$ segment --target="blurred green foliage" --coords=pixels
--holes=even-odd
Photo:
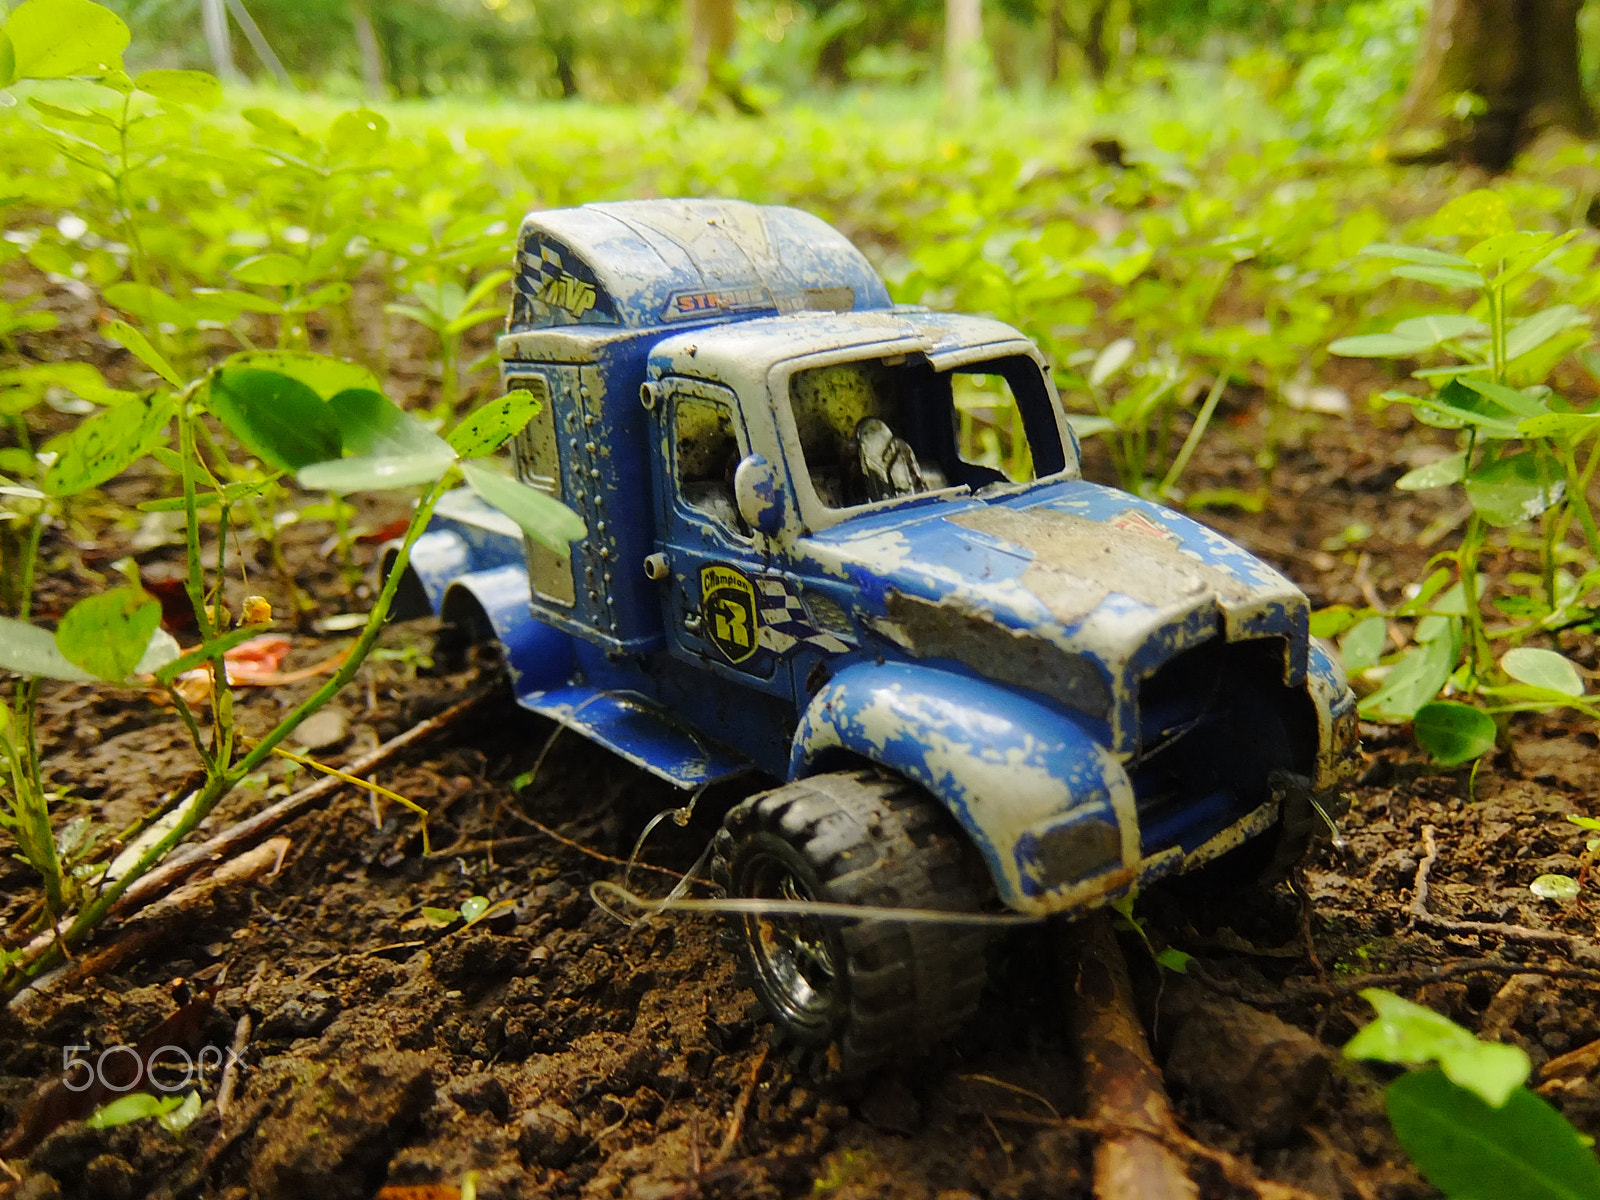
[[[360,93],[364,76],[357,25],[363,13],[371,21],[389,94],[406,97],[469,93],[627,101],[666,94],[677,77],[685,37],[679,0],[381,0],[243,0],[266,40],[300,85],[353,96]],[[1266,47],[1294,67],[1309,57],[1323,57],[1319,86],[1329,86],[1328,55],[1371,66],[1377,43],[1414,46],[1417,0],[1143,0],[990,0],[984,18],[995,79],[1005,86],[1034,86],[1049,74],[1052,61],[1065,78],[1083,73],[1095,36],[1108,63],[1126,65],[1137,56],[1175,56],[1219,61]],[[749,82],[789,96],[822,86],[912,84],[938,74],[945,0],[736,0],[740,32],[732,61]],[[109,0],[136,32],[135,64],[212,70],[198,0]],[[258,79],[269,74],[235,24],[233,55],[240,70]],[[1344,107],[1365,102],[1373,85],[1358,79]]]

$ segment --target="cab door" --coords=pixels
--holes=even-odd
[[[794,721],[792,670],[763,631],[763,615],[771,611],[772,595],[783,588],[781,577],[767,566],[737,511],[732,474],[750,449],[735,396],[729,389],[701,380],[667,376],[657,387],[663,449],[657,480],[659,507],[658,550],[666,559],[662,601],[669,653],[665,692],[677,691],[687,706],[711,706],[704,722],[770,771],[786,762]]]

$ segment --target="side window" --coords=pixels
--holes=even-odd
[[[738,512],[734,496],[733,475],[742,457],[731,410],[723,403],[688,394],[678,394],[673,409],[674,464],[678,491],[684,502],[738,536],[748,537],[749,533]]]
[[[508,379],[508,389],[529,391],[540,403],[528,425],[511,440],[511,455],[515,475],[522,482],[558,500],[563,498],[562,471],[557,442],[555,415],[548,382],[542,375]],[[570,554],[560,554],[526,537],[524,541],[532,589],[541,600],[570,608],[576,599]]]

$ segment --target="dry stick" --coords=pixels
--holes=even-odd
[[[224,863],[210,876],[186,884],[134,915],[137,925],[100,950],[74,959],[32,981],[12,1002],[20,1001],[22,997],[107,973],[140,956],[167,936],[172,919],[190,913],[228,886],[249,881],[264,874],[274,873],[289,845],[289,838],[279,837]]]
[[[1177,1133],[1164,1088],[1136,1012],[1126,965],[1104,912],[1098,912],[1064,931],[1068,962],[1076,962],[1070,1019],[1084,1059],[1084,1079],[1091,1122],[1103,1130],[1095,1158],[1095,1195],[1098,1200],[1197,1200],[1199,1194],[1182,1161],[1167,1144]]]
[[[117,914],[140,906],[172,887],[206,863],[238,851],[283,824],[313,810],[349,784],[337,776],[325,776],[310,785],[225,830],[205,842],[174,853],[168,860],[128,888],[112,911]],[[496,692],[493,688],[461,701],[372,750],[343,771],[345,775],[361,776],[384,764],[397,753],[451,725]]]
[[[1539,930],[1516,924],[1459,920],[1435,916],[1428,908],[1429,874],[1438,857],[1434,826],[1424,825],[1422,832],[1425,855],[1417,870],[1412,899],[1407,910],[1414,926],[1421,925],[1446,933],[1495,936],[1517,940],[1559,945],[1570,951],[1579,948],[1600,949],[1587,940],[1577,936],[1555,931]]]
[[[132,884],[120,896],[108,915],[119,915],[138,909],[176,886],[205,865],[227,857],[247,847],[282,824],[318,807],[348,783],[340,777],[326,776],[287,798],[232,826],[203,843],[175,850],[163,863]],[[344,774],[358,776],[377,768],[400,751],[446,727],[496,693],[490,689],[455,704],[361,757]],[[43,952],[56,937],[55,929],[36,936],[25,949],[28,954]]]
[[[220,1081],[215,1103],[219,1119],[225,1119],[232,1102],[237,1080],[237,1066],[252,1034],[252,1019],[247,1011],[238,1020],[230,1049],[230,1054]]]
[[[765,1044],[757,1056],[744,1086],[736,1102],[727,1131],[719,1148],[710,1163],[714,1167],[722,1165],[732,1156],[742,1132],[746,1117],[760,1073],[767,1061],[771,1047]]]

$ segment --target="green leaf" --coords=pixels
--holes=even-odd
[[[1486,188],[1473,190],[1448,202],[1427,221],[1428,232],[1434,236],[1462,236],[1480,238],[1511,232],[1514,228],[1505,199],[1500,193]]]
[[[106,1103],[88,1117],[84,1124],[91,1129],[108,1129],[143,1119],[161,1116],[179,1108],[183,1101],[176,1095],[159,1097],[146,1092],[134,1092]]]
[[[1340,643],[1340,654],[1341,662],[1347,674],[1352,675],[1362,672],[1377,664],[1388,642],[1388,623],[1384,617],[1375,615],[1361,620],[1349,629]]]
[[[1416,337],[1406,337],[1393,333],[1385,333],[1350,337],[1337,340],[1329,345],[1329,351],[1334,354],[1347,357],[1372,358],[1395,358],[1411,356],[1431,348],[1437,343],[1426,338]]]
[[[481,407],[460,422],[448,436],[449,443],[462,459],[472,459],[494,452],[510,437],[521,431],[541,406],[541,400],[531,389],[517,388]]]
[[[221,102],[223,93],[219,79],[203,71],[170,69],[153,69],[141,73],[132,80],[138,89],[169,103],[206,109],[214,108]]]
[[[1509,651],[1500,659],[1500,665],[1507,675],[1521,683],[1575,697],[1582,696],[1585,691],[1584,681],[1577,667],[1566,657],[1552,650],[1533,647],[1519,647]]]
[[[301,380],[273,371],[226,365],[214,374],[209,391],[209,407],[249,451],[276,468],[291,470],[337,458],[342,450],[338,426],[323,399]]]
[[[462,903],[460,910],[461,916],[470,924],[486,913],[490,907],[490,902],[487,897],[475,895],[470,897]]]
[[[1570,1124],[1546,1102],[1527,1089],[1515,1089],[1503,1107],[1492,1107],[1470,1091],[1457,1086],[1436,1069],[1411,1073],[1392,1082],[1386,1090],[1385,1104],[1397,1138],[1430,1182],[1452,1200],[1595,1200],[1600,1197],[1600,1164]]]
[[[1513,361],[1529,353],[1568,328],[1587,323],[1587,319],[1579,309],[1569,304],[1561,304],[1532,315],[1511,328],[1506,334],[1505,357],[1507,362]]]
[[[63,655],[50,631],[10,618],[0,617],[0,668],[20,675],[43,677],[75,682],[91,681],[94,677],[74,664]]]
[[[57,646],[66,658],[99,679],[116,682],[126,679],[142,661],[161,619],[161,604],[142,589],[125,586],[85,598],[72,606],[61,620],[56,633]]]
[[[74,109],[48,102],[35,97],[30,97],[28,103],[37,111],[46,116],[70,123],[96,125],[113,129],[117,128],[118,122],[104,113],[92,110]]]
[[[1475,271],[1450,267],[1408,264],[1392,268],[1390,274],[1396,277],[1417,280],[1448,288],[1482,289],[1486,282],[1481,274]]]
[[[1533,520],[1560,501],[1565,491],[1565,479],[1560,467],[1536,451],[1527,451],[1483,463],[1465,478],[1465,491],[1474,509],[1488,524],[1501,528],[1514,526]]]
[[[1563,903],[1569,903],[1578,899],[1582,891],[1577,880],[1569,876],[1558,874],[1545,874],[1537,877],[1529,886],[1529,890],[1540,899],[1551,900]]]
[[[1397,259],[1407,262],[1425,265],[1471,269],[1474,265],[1471,260],[1458,255],[1420,247],[1412,247],[1381,243],[1375,243],[1364,248],[1360,253],[1367,256]]]
[[[369,109],[362,108],[340,114],[333,122],[328,137],[328,147],[331,152],[339,156],[368,154],[380,148],[386,139],[389,128],[389,121],[381,114]]]
[[[155,1113],[156,1119],[161,1126],[170,1132],[177,1133],[185,1129],[196,1120],[202,1110],[202,1102],[198,1091],[190,1091],[174,1111]]]
[[[1369,988],[1358,993],[1378,1012],[1375,1020],[1359,1031],[1344,1047],[1344,1057],[1410,1065],[1437,1063],[1451,1082],[1476,1094],[1485,1103],[1498,1108],[1527,1079],[1532,1065],[1526,1053],[1516,1046],[1478,1041],[1470,1032],[1438,1013],[1381,989]]]
[[[1463,314],[1433,314],[1399,322],[1392,331],[1397,337],[1425,339],[1430,346],[1466,336],[1482,335],[1488,332],[1487,326],[1477,319]]]
[[[1532,438],[1547,438],[1566,441],[1574,445],[1584,437],[1600,432],[1600,413],[1547,413],[1534,417],[1526,418],[1519,422],[1518,429],[1521,435]]]
[[[1411,720],[1421,706],[1434,698],[1449,678],[1455,666],[1457,640],[1456,636],[1439,636],[1411,648],[1390,669],[1381,687],[1359,703],[1361,715],[1382,720]]]
[[[475,463],[462,463],[461,469],[469,485],[489,504],[514,520],[531,539],[560,554],[566,554],[569,543],[585,536],[588,530],[582,518],[564,504],[543,492]]]
[[[441,927],[450,925],[461,919],[461,913],[454,909],[445,909],[429,906],[422,906],[421,915],[431,924]]]
[[[4,30],[12,46],[15,78],[49,79],[85,75],[99,75],[121,66],[121,54],[131,41],[128,26],[109,9],[86,0],[26,0],[11,13]]]
[[[162,439],[164,429],[176,410],[176,399],[164,395],[122,404],[89,417],[72,430],[46,444],[46,449],[58,454],[40,482],[41,489],[53,496],[73,495],[105,483],[148,452]]]
[[[1467,249],[1466,255],[1472,262],[1480,266],[1488,266],[1499,263],[1506,259],[1521,256],[1551,243],[1553,237],[1547,233],[1525,232],[1507,232],[1488,237]]]
[[[181,328],[193,328],[202,317],[199,311],[155,286],[124,280],[104,288],[102,294],[107,302],[139,317],[151,326],[169,324]]]
[[[334,395],[326,403],[340,431],[343,448],[351,454],[364,456],[423,453],[442,454],[447,461],[455,456],[449,444],[414,417],[402,410],[380,392],[369,388],[348,388]]]
[[[307,490],[324,491],[342,495],[359,491],[390,490],[409,487],[439,479],[455,463],[455,454],[446,447],[444,455],[424,453],[346,457],[308,465],[297,472],[297,482]]]
[[[339,493],[399,488],[439,479],[454,463],[456,454],[449,444],[373,389],[355,388],[341,392],[328,400],[328,409],[339,428],[343,446],[352,456],[308,465],[298,473],[302,487]]]
[[[1462,386],[1492,401],[1508,412],[1520,418],[1533,418],[1547,414],[1550,410],[1543,398],[1547,391],[1524,391],[1488,380],[1464,375],[1459,381]]]
[[[1193,956],[1177,949],[1168,947],[1160,952],[1154,957],[1159,967],[1181,974],[1187,973],[1188,966],[1193,960]]]
[[[382,387],[375,374],[360,364],[316,353],[291,351],[248,351],[234,354],[225,361],[224,367],[251,368],[285,375],[304,384],[319,396],[325,398],[349,389],[365,389],[382,393]]]
[[[121,345],[172,386],[181,389],[185,385],[176,372],[156,350],[141,332],[126,322],[119,320],[110,320],[101,325],[101,335]]]
[[[241,261],[233,267],[230,273],[243,283],[266,286],[288,286],[304,281],[304,266],[300,261],[284,253],[273,252],[252,256]]]
[[[1494,721],[1486,712],[1469,705],[1451,701],[1435,701],[1423,705],[1415,714],[1413,730],[1418,743],[1440,766],[1453,767],[1480,757],[1494,748],[1497,731]]]
[[[1310,615],[1309,631],[1312,636],[1323,639],[1335,638],[1358,621],[1357,612],[1348,605],[1336,604],[1315,611]]]
[[[1395,486],[1402,490],[1425,490],[1460,482],[1465,474],[1466,452],[1460,452],[1409,471],[1397,481]]]
[[[1480,431],[1480,436],[1502,439],[1520,437],[1514,416],[1501,405],[1479,393],[1471,385],[1475,380],[1468,378],[1453,378],[1434,396],[1413,398],[1407,401],[1418,410],[1418,415],[1430,423],[1445,423],[1429,419],[1431,414],[1446,418],[1453,426],[1472,425]]]
[[[16,64],[15,51],[9,35],[0,28],[0,87],[8,87],[16,80]]]

